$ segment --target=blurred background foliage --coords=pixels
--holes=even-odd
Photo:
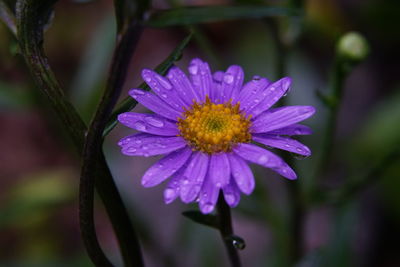
[[[247,80],[257,74],[274,80],[284,75],[293,77],[293,88],[283,102],[294,105],[315,105],[319,112],[306,123],[314,129],[314,134],[300,139],[313,150],[313,156],[303,160],[290,157],[291,163],[301,175],[296,183],[301,191],[293,201],[289,183],[271,172],[254,166],[257,184],[256,191],[249,197],[243,197],[239,207],[233,210],[235,232],[246,240],[247,248],[240,252],[244,266],[293,266],[290,255],[293,251],[293,222],[300,226],[300,253],[298,266],[400,266],[399,246],[400,230],[400,90],[400,39],[397,16],[400,11],[400,0],[308,0],[304,1],[220,0],[153,0],[152,10],[193,6],[237,6],[227,13],[222,10],[197,14],[177,12],[156,19],[145,29],[131,63],[123,97],[129,88],[136,87],[141,83],[140,69],[156,67],[179,44],[189,31],[194,32],[194,38],[177,64],[184,69],[192,57],[200,57],[210,62],[213,70],[224,69],[231,64],[239,64],[244,68]],[[0,25],[0,266],[92,266],[85,253],[78,229],[77,194],[80,163],[54,114],[34,83],[20,53],[16,39],[4,24]],[[227,259],[216,231],[196,224],[180,215],[189,207],[180,203],[164,206],[161,188],[145,189],[140,186],[140,177],[153,160],[125,157],[119,154],[116,141],[131,131],[118,125],[106,140],[105,148],[107,159],[125,203],[136,216],[131,218],[139,230],[147,266],[226,266]],[[116,24],[112,2],[103,0],[64,0],[58,2],[45,37],[45,49],[58,80],[86,123],[90,121],[103,90],[115,44]],[[344,80],[343,95],[339,100],[336,133],[328,163],[318,168],[326,150],[323,146],[330,109],[317,95],[330,95],[334,78],[336,46],[339,38],[348,31],[359,31],[369,43],[369,56],[354,68]],[[101,205],[96,203],[96,225],[102,246],[117,265],[121,261],[110,225]],[[295,16],[264,17],[245,10],[249,6],[295,7],[298,12]],[[294,221],[290,211],[297,202],[301,204],[302,216]],[[200,24],[182,23],[184,14],[189,22],[206,21]],[[3,1],[11,8],[16,4],[14,0]]]

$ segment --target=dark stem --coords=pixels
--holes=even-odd
[[[106,88],[98,108],[89,128],[83,152],[83,163],[81,175],[80,192],[80,221],[82,236],[89,255],[93,262],[97,265],[106,264],[101,262],[97,262],[99,246],[97,239],[94,222],[93,211],[94,185],[99,183],[98,171],[103,171],[105,162],[102,150],[103,138],[103,132],[106,126],[108,120],[122,90],[130,61],[142,30],[141,22],[137,20],[133,20],[124,32],[119,36],[117,46],[114,55]],[[121,252],[124,260],[125,266],[144,266],[139,244],[136,233],[123,225],[118,225],[116,231],[123,236],[129,246],[121,246]],[[100,186],[100,191],[108,188]],[[113,197],[117,197],[122,202],[119,196],[113,194]]]
[[[219,195],[217,206],[217,214],[219,221],[219,227],[220,233],[228,253],[231,264],[232,267],[240,267],[241,263],[239,255],[237,250],[234,246],[230,238],[233,234],[233,229],[232,225],[230,208],[225,201],[222,190]]]
[[[336,131],[337,120],[340,104],[342,100],[344,82],[348,74],[349,70],[345,65],[345,62],[341,59],[337,57],[334,62],[332,73],[331,82],[331,89],[330,96],[328,96],[329,101],[328,104],[328,119],[325,128],[325,135],[323,140],[322,149],[322,153],[320,161],[317,167],[316,174],[314,178],[313,184],[315,184],[320,177],[325,173],[329,165],[331,159]]]

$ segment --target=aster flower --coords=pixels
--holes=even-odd
[[[312,152],[305,146],[290,136],[311,134],[311,129],[297,123],[310,117],[316,110],[310,106],[290,106],[271,108],[279,99],[287,93],[291,84],[291,79],[286,77],[274,82],[258,76],[243,85],[244,75],[242,68],[233,64],[225,72],[219,71],[212,74],[208,64],[199,59],[192,59],[189,68],[189,78],[177,67],[172,67],[165,78],[146,68],[142,72],[142,77],[154,93],[136,89],[129,90],[130,96],[155,113],[147,114],[128,112],[119,115],[118,119],[122,124],[141,132],[121,139],[119,143],[123,154],[131,156],[146,156],[167,154],[147,170],[142,179],[142,186],[153,187],[170,178],[164,192],[165,203],[170,203],[178,197],[185,203],[198,201],[202,213],[209,213],[214,209],[221,189],[227,203],[233,208],[240,202],[240,193],[251,194],[255,185],[253,174],[248,164],[253,163],[269,168],[289,179],[296,179],[296,173],[280,158],[265,147],[277,148],[308,157]]]

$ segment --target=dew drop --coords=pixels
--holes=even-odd
[[[258,163],[260,164],[264,164],[268,161],[268,157],[264,155],[263,155],[258,159]]]
[[[209,213],[214,209],[214,205],[212,203],[208,202],[203,205],[203,209],[202,209],[204,213]]]
[[[165,89],[170,90],[172,89],[172,85],[166,80],[162,77],[160,76],[156,76],[157,79],[161,85],[161,87],[162,85]]]
[[[189,68],[189,70],[190,74],[195,75],[198,73],[198,66],[193,64],[194,65],[190,65]]]
[[[230,236],[226,238],[229,239],[232,243],[233,246],[237,249],[241,250],[245,249],[246,245],[244,240],[240,237],[235,235],[230,235]]]
[[[146,152],[142,155],[145,157],[149,157],[149,153]]]
[[[166,203],[169,203],[174,199],[176,195],[176,191],[175,190],[171,188],[167,188],[166,190],[165,188],[164,194],[164,198]]]
[[[226,201],[229,205],[233,205],[235,202],[236,198],[234,194],[232,193],[234,192],[226,192],[224,195]]]
[[[135,122],[133,126],[134,126],[136,130],[141,131],[145,131],[146,129],[146,125],[142,122],[139,121]]]
[[[131,93],[133,96],[134,97],[140,96],[145,94],[146,93],[141,90],[140,90],[135,89],[131,91]]]
[[[232,84],[234,80],[234,79],[233,75],[229,74],[225,74],[224,78],[224,82],[228,84]]]
[[[143,150],[147,150],[148,148],[148,146],[146,145],[144,145],[141,147]]]
[[[253,78],[253,81],[258,81],[262,78],[260,76],[256,75],[257,76],[253,76],[252,80]]]
[[[167,98],[167,94],[163,93],[162,92],[161,97],[166,98]]]
[[[142,142],[140,139],[136,139],[135,142],[137,144],[141,144]]]
[[[162,120],[152,117],[148,116],[150,117],[145,117],[144,119],[146,123],[150,124],[151,126],[158,127],[162,127],[164,126],[164,122]]]
[[[133,147],[131,147],[127,149],[127,151],[133,153],[137,151],[137,149]]]
[[[150,76],[146,76],[145,79],[145,81],[148,83],[152,81],[150,80],[152,80]]]

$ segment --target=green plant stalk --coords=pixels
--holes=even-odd
[[[93,209],[94,191],[94,185],[98,175],[97,170],[99,170],[104,162],[102,147],[103,143],[103,138],[102,134],[113,108],[117,101],[122,89],[126,76],[130,61],[142,30],[141,21],[132,19],[131,23],[118,38],[118,41],[112,62],[110,72],[105,91],[89,128],[82,156],[83,160],[80,183],[80,213],[80,222],[82,235],[89,255],[94,263],[100,266],[104,265],[103,259],[98,260],[98,243],[95,229]],[[139,243],[135,231],[126,232],[124,228],[120,234],[125,235],[132,239],[130,248],[121,247],[121,252],[124,260],[125,266],[144,266]]]
[[[0,0],[0,20],[2,20],[15,37],[17,37],[17,33],[16,20],[12,11],[11,11],[3,0]]]
[[[232,267],[240,267],[241,263],[239,255],[237,249],[233,245],[231,240],[228,238],[233,235],[233,229],[232,225],[230,208],[225,201],[222,190],[218,197],[217,208],[217,214],[219,222],[219,227],[220,233],[228,253],[231,264]]]
[[[43,29],[49,16],[53,6],[58,0],[44,1],[25,0],[17,2],[17,17],[18,39],[22,53],[31,72],[41,91],[48,99],[57,116],[64,126],[67,132],[74,144],[77,151],[80,154],[84,146],[84,139],[86,132],[86,126],[72,105],[66,98],[49,65],[43,49]],[[135,246],[131,244],[132,238],[125,233],[133,233],[134,230],[109,170],[105,162],[103,155],[100,156],[103,168],[98,174],[99,179],[96,179],[96,188],[105,206],[120,245],[126,251],[130,251]],[[99,251],[100,255],[103,252]]]

